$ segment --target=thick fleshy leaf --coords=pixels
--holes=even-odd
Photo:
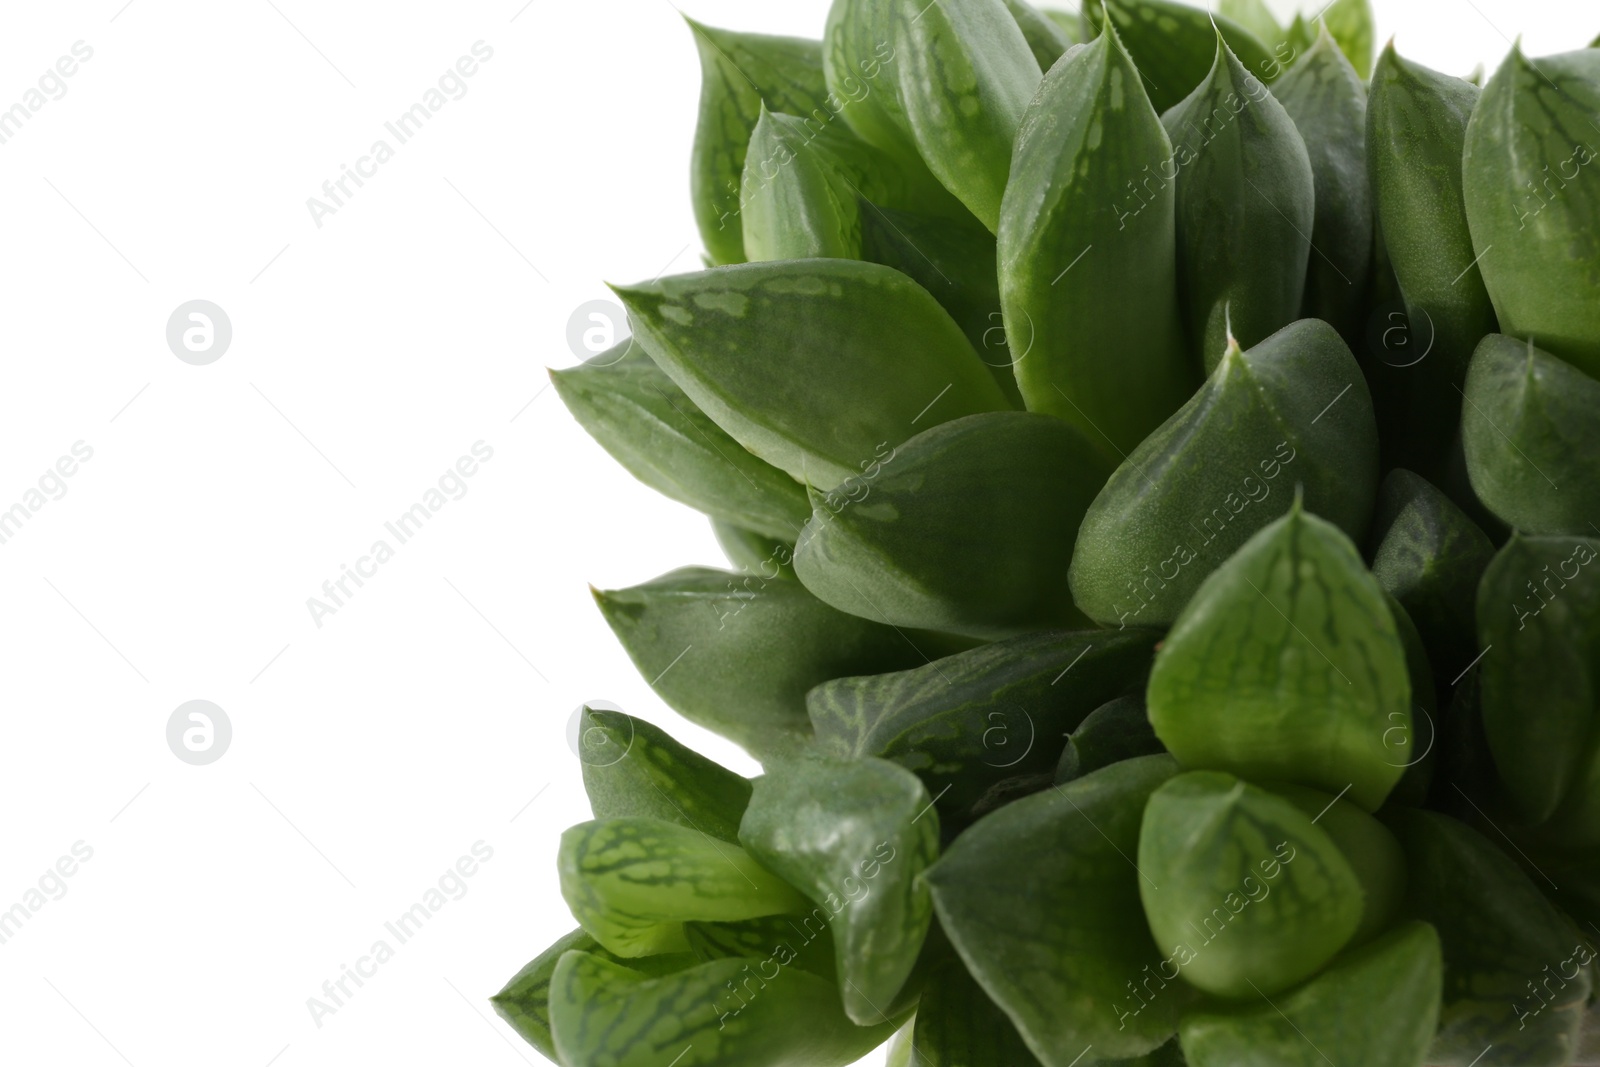
[[[1015,1026],[974,981],[959,960],[951,960],[937,970],[920,999],[911,1037],[907,1067],[1039,1067]]]
[[[608,952],[580,928],[562,937],[513,976],[501,990],[489,999],[496,1013],[524,1039],[548,1059],[554,1061],[557,1057],[550,1031],[549,995],[552,974],[562,955],[570,951],[580,951],[594,955],[648,977],[658,977],[688,968],[698,962],[694,956],[686,954],[666,954],[626,960]]]
[[[1216,8],[1218,13],[1240,25],[1262,43],[1271,45],[1284,39],[1284,30],[1263,0],[1220,0]]]
[[[1378,478],[1378,442],[1370,398],[1361,370],[1332,326],[1303,319],[1245,353],[1234,348],[1197,394],[1134,450],[1112,476],[1083,519],[1071,566],[1071,585],[1078,607],[1103,626],[1170,625],[1206,576],[1256,533],[1290,508],[1296,484],[1305,486],[1306,508],[1334,522],[1351,537],[1364,534]]]
[[[736,956],[750,960],[772,959],[783,966],[792,966],[832,982],[836,975],[836,962],[832,936],[825,918],[818,918],[814,912],[803,916],[767,916],[732,922],[685,922],[683,928],[690,950],[699,963]]]
[[[833,983],[773,960],[726,959],[710,962],[662,977],[646,978],[594,955],[568,951],[557,964],[550,985],[550,1014],[557,1059],[567,1067],[837,1067],[853,1063],[892,1035],[896,1024],[857,1028],[843,1015]]]
[[[1063,784],[1123,760],[1166,752],[1149,721],[1143,693],[1133,693],[1109,701],[1087,716],[1069,736],[1054,776],[1055,784]]]
[[[1296,806],[1328,835],[1348,863],[1360,886],[1361,920],[1347,947],[1354,947],[1365,943],[1391,927],[1403,907],[1407,875],[1405,857],[1394,834],[1374,817],[1347,800],[1322,791],[1274,782],[1269,788],[1272,793]]]
[[[996,639],[1050,626],[1070,626],[1087,622],[1071,602],[1064,549],[1076,536],[1082,516],[1109,473],[1109,467],[1075,429],[1040,413],[1007,412],[971,416],[942,424],[918,435],[886,457],[875,477],[870,474],[828,493],[812,492],[813,516],[796,543],[796,574],[813,594],[842,611],[892,625]]]
[[[677,824],[644,817],[620,817],[580,823],[563,832],[558,861],[563,898],[584,929],[611,952],[628,958],[688,950],[681,923],[688,920],[732,920],[804,911],[808,903],[795,889],[762,867],[739,847]]]
[[[672,277],[616,290],[628,311],[636,339],[704,412],[750,451],[797,478],[826,490],[875,464],[886,451],[922,430],[960,416],[1010,407],[957,325],[926,291],[898,272],[878,264],[824,259],[751,264]]]
[[[1022,395],[1031,410],[1058,416],[1073,425],[1114,464],[1185,400],[1198,378],[1182,337],[1177,301],[1172,173],[1165,173],[1161,161],[1171,162],[1171,145],[1142,88],[1138,72],[1114,32],[1103,35],[1050,70],[1020,128],[997,238],[1006,337]],[[1149,196],[1129,193],[1126,185],[1137,176]]]
[[[1074,42],[1059,24],[1026,0],[1005,0],[1005,4],[1021,31],[1041,71],[1047,71],[1065,52]]]
[[[824,31],[823,64],[828,86],[834,97],[847,103],[839,115],[860,138],[897,157],[904,164],[923,165],[898,93],[902,58],[894,43],[895,0],[832,0]]]
[[[1600,377],[1600,301],[1594,298],[1600,283],[1600,183],[1592,180],[1600,154],[1600,132],[1594,119],[1600,112],[1600,51],[1588,49],[1530,61],[1517,45],[1485,87],[1467,130],[1464,159],[1466,208],[1474,245],[1482,255],[1480,269],[1504,333],[1531,340],[1595,377]]]
[[[1409,722],[1394,720],[1385,732],[1384,745],[1396,753],[1390,760],[1403,768],[1402,779],[1389,795],[1389,803],[1423,806],[1431,789],[1437,763],[1439,720],[1438,687],[1431,659],[1421,634],[1404,606],[1385,589],[1384,596],[1404,649],[1411,689],[1412,711]]]
[[[841,758],[884,757],[917,773],[935,797],[945,824],[964,822],[972,808],[990,787],[1006,778],[1050,772],[1061,753],[1060,739],[1106,701],[1143,686],[1157,634],[1133,629],[1121,632],[1043,632],[982,646],[910,670],[864,678],[839,678],[816,687],[806,699],[819,746]]]
[[[1592,981],[1582,962],[1569,970],[1579,935],[1515,863],[1480,834],[1443,814],[1399,808],[1387,820],[1399,836],[1410,865],[1407,913],[1436,927],[1442,946],[1444,966],[1440,1030],[1426,1062],[1465,1066],[1478,1059],[1478,1067],[1563,1067],[1570,1062]]]
[[[1315,216],[1316,191],[1312,165],[1303,139],[1286,109],[1218,36],[1214,66],[1197,90],[1162,115],[1177,169],[1175,199],[1180,298],[1192,350],[1208,372],[1216,368],[1234,337],[1247,349],[1300,317]]]
[[[1367,148],[1378,230],[1405,303],[1404,320],[1394,319],[1410,343],[1386,356],[1374,373],[1387,439],[1401,461],[1419,467],[1426,475],[1437,469],[1454,434],[1459,412],[1454,396],[1478,340],[1495,328],[1495,316],[1476,261],[1463,195],[1462,155],[1467,123],[1480,93],[1474,86],[1399,57],[1391,44],[1380,57],[1372,80],[1367,117]]]
[[[1060,28],[1070,44],[1084,43],[1087,39],[1085,35],[1081,15],[1077,12],[1052,8],[1045,8],[1043,13],[1056,25]]]
[[[1356,344],[1364,328],[1363,315],[1368,273],[1373,257],[1373,207],[1366,155],[1366,119],[1367,89],[1364,81],[1325,31],[1318,40],[1271,89],[1302,135],[1314,178],[1314,226],[1311,232],[1312,253],[1308,262],[1304,310],[1307,317],[1320,318],[1335,325],[1346,339]]]
[[[1438,489],[1413,472],[1395,468],[1385,478],[1380,488],[1370,536],[1372,573],[1384,590],[1398,600],[1416,625],[1429,652],[1441,668],[1464,668],[1477,653],[1474,617],[1478,583],[1495,551],[1486,534]]]
[[[1432,1041],[1440,1006],[1441,955],[1438,935],[1426,923],[1412,922],[1338,961],[1304,985],[1272,1001],[1234,1009],[1202,1008],[1186,1015],[1179,1026],[1184,1052],[1190,1067],[1324,1067],[1328,1063],[1383,1067],[1416,1067],[1423,1062]]]
[[[1163,113],[1179,103],[1199,86],[1213,68],[1219,34],[1252,75],[1266,82],[1278,77],[1295,55],[1287,43],[1268,44],[1224,14],[1213,14],[1205,8],[1166,0],[1084,0],[1082,11],[1086,33],[1097,34],[1104,22],[1103,13],[1109,13],[1110,20],[1137,64],[1156,110]]]
[[[680,569],[640,586],[594,594],[602,612],[636,666],[664,701],[691,721],[730,738],[758,756],[772,755],[808,740],[811,732],[805,713],[805,694],[811,687],[834,677],[901,669],[926,660],[908,639],[887,627],[832,609],[796,583],[695,567]]]
[[[890,762],[873,759],[846,761],[806,757],[777,764],[755,783],[755,793],[740,830],[740,843],[763,864],[808,895],[817,906],[812,913],[830,926],[837,957],[839,989],[847,1016],[860,1025],[882,1023],[916,962],[932,917],[931,902],[919,876],[938,855],[939,823],[927,791],[915,775]]]
[[[617,711],[584,706],[579,722],[578,746],[585,788],[593,815],[598,819],[639,815],[671,822],[729,841],[737,841],[739,824],[751,794],[750,781],[685,747],[653,724]]]
[[[720,264],[744,262],[741,222],[741,181],[749,142],[763,105],[787,113],[809,115],[830,101],[822,65],[822,48],[817,41],[742,33],[710,27],[688,20],[700,55],[702,78],[699,117],[692,155],[691,184],[697,222],[711,261]]]
[[[1164,744],[1185,767],[1225,770],[1257,781],[1284,781],[1344,794],[1368,811],[1377,810],[1401,776],[1412,745],[1410,685],[1404,648],[1380,586],[1366,569],[1352,543],[1337,528],[1298,507],[1259,533],[1206,580],[1174,625],[1157,656],[1148,690],[1149,716]],[[1407,728],[1404,739],[1387,732],[1397,725]]]
[[[577,367],[550,372],[557,392],[577,420],[620,464],[641,481],[673,499],[736,525],[792,539],[810,516],[804,488],[787,474],[750,454],[694,405],[679,387],[631,339]]]
[[[1362,918],[1363,894],[1357,876],[1333,839],[1292,802],[1223,772],[1195,771],[1176,776],[1154,792],[1144,813],[1138,847],[1139,889],[1157,946],[1188,983],[1213,995],[1234,998],[1271,996],[1312,976],[1351,940]]]
[[[713,535],[731,564],[746,574],[768,580],[785,579],[794,580],[792,540],[770,537],[726,523],[712,520]]]
[[[1138,849],[1141,817],[1150,794],[1178,771],[1170,757],[1152,756],[1126,761],[1001,808],[966,831],[927,873],[940,921],[976,981],[1010,1018],[1035,1056],[1048,1067],[1067,1067],[1091,1045],[1099,1058],[1146,1055],[1168,1041],[1193,995],[1178,978],[1174,962],[1153,942],[1139,897],[1140,878],[1132,859]]]
[[[1462,437],[1472,489],[1494,514],[1521,532],[1541,534],[1600,534],[1600,382],[1531,343],[1493,333],[1483,339],[1473,357],[1463,392]]]
[[[1375,44],[1374,16],[1370,0],[1334,0],[1322,10],[1319,21],[1328,31],[1352,66],[1361,82],[1365,84],[1372,74]]]
[[[1478,642],[1486,649],[1481,668],[1483,722],[1491,754],[1508,791],[1523,819],[1533,824],[1551,818],[1595,757],[1597,728],[1600,724],[1600,539],[1572,537],[1524,537],[1515,534],[1488,566],[1477,595]]]

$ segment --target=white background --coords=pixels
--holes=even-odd
[[[755,767],[727,744],[681,722],[651,695],[605,628],[584,587],[633,585],[680,564],[721,562],[704,520],[636,485],[581,433],[546,385],[545,368],[577,362],[565,339],[569,315],[604,286],[698,268],[686,173],[700,78],[691,36],[668,0],[314,4],[305,0],[101,0],[7,6],[0,46],[0,109],[11,106],[80,39],[94,54],[1,150],[0,511],[19,501],[78,440],[94,454],[0,551],[4,731],[0,735],[0,911],[19,901],[80,840],[94,854],[0,951],[0,1062],[108,1065],[538,1063],[485,1002],[517,968],[573,925],[557,892],[552,861],[559,830],[588,816],[565,724],[580,700],[606,697],[747,773]],[[1414,59],[1456,74],[1499,60],[1519,32],[1533,55],[1579,47],[1600,31],[1600,14],[1588,0],[1386,0],[1378,27]],[[319,628],[305,602],[361,555],[478,440],[494,450],[456,499]],[[305,203],[358,157],[480,39],[494,54],[413,140],[318,228]],[[494,854],[415,938],[318,1028],[306,1002],[359,957],[477,841]],[[167,316],[196,297],[217,302],[232,319],[232,347],[209,367],[180,363],[165,344]],[[180,763],[165,743],[167,717],[189,699],[214,700],[232,719],[232,747],[209,767]],[[827,4],[691,0],[687,12],[713,25],[818,36]]]

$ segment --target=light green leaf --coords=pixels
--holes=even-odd
[[[1463,392],[1462,437],[1472,489],[1495,515],[1517,529],[1536,534],[1600,534],[1600,398],[1600,382],[1529,342],[1493,333],[1482,340],[1472,358]]]
[[[1215,65],[1196,91],[1161,116],[1174,148],[1176,226],[1180,299],[1193,353],[1209,372],[1218,366],[1232,338],[1249,348],[1300,317],[1315,214],[1316,185],[1305,143],[1285,107],[1217,36]]]
[[[1225,14],[1214,14],[1206,8],[1165,0],[1083,0],[1084,29],[1091,36],[1099,34],[1106,12],[1141,72],[1155,110],[1163,113],[1183,101],[1205,80],[1215,61],[1219,34],[1252,75],[1268,83],[1279,76],[1296,55],[1287,42],[1264,42]]]
[[[834,0],[829,9],[824,36],[823,59],[827,83],[835,99],[844,102],[839,115],[861,139],[893,155],[906,164],[924,165],[898,93],[903,57],[895,45],[896,0]]]
[[[1600,51],[1589,49],[1530,61],[1517,45],[1486,86],[1467,130],[1464,159],[1466,212],[1474,246],[1482,256],[1479,267],[1504,333],[1532,340],[1593,376],[1600,377],[1600,302],[1593,295],[1600,282],[1600,181],[1593,180],[1600,169]]]
[[[1320,21],[1352,65],[1361,82],[1366,83],[1372,74],[1375,44],[1374,16],[1370,0],[1333,0],[1321,13]]]
[[[687,922],[682,925],[690,950],[701,963],[735,956],[751,960],[773,959],[786,967],[791,966],[834,982],[837,968],[833,940],[826,921],[816,918],[815,908],[811,914],[803,916],[767,916],[733,922]]]
[[[1216,7],[1217,13],[1237,23],[1263,44],[1271,45],[1284,40],[1285,31],[1263,0],[1220,0]]]
[[[1081,14],[1076,11],[1070,11],[1053,8],[1045,8],[1042,13],[1053,22],[1062,32],[1068,41],[1069,45],[1083,43],[1087,40],[1084,31]]]
[[[1138,848],[1140,819],[1150,794],[1178,770],[1169,756],[1131,759],[999,809],[963,833],[927,875],[940,921],[978,984],[1007,1014],[1035,1056],[1047,1067],[1067,1067],[1091,1045],[1097,1057],[1133,1057],[1156,1050],[1174,1033],[1178,1017],[1194,997],[1182,982],[1158,976],[1169,962],[1151,938],[1137,890],[1141,880],[1131,860]],[[1144,1000],[1134,994],[1140,986],[1154,993]]]
[[[734,920],[806,910],[806,899],[778,877],[765,870],[740,847],[676,824],[643,817],[620,817],[580,823],[563,832],[558,860],[562,896],[584,929],[609,951],[628,958],[688,950],[681,923],[688,920]]]
[[[830,678],[900,669],[925,660],[910,640],[887,627],[836,611],[815,598],[798,583],[700,568],[683,568],[638,587],[594,594],[603,614],[643,677],[668,704],[693,722],[726,736],[760,757],[787,750],[808,741],[812,732],[805,714],[805,692]]]
[[[1329,836],[1346,860],[1359,883],[1362,906],[1361,921],[1346,948],[1364,944],[1392,926],[1404,903],[1407,876],[1405,857],[1393,833],[1374,817],[1347,800],[1319,790],[1274,782],[1269,788],[1273,793],[1295,805]]]
[[[1179,406],[1197,382],[1197,365],[1188,358],[1178,314],[1172,182],[1161,166],[1171,161],[1171,145],[1141,86],[1141,77],[1115,34],[1105,34],[1053,67],[1018,130],[1011,181],[1001,210],[998,245],[1005,332],[1020,389],[1029,409],[1063,418],[1114,463]],[[1126,185],[1137,176],[1149,196],[1130,194]]]
[[[1383,1067],[1414,1067],[1425,1062],[1439,1014],[1441,961],[1438,935],[1425,922],[1404,924],[1381,940],[1343,958],[1304,985],[1271,1002],[1234,1009],[1205,1008],[1185,1015],[1180,1028],[1184,1053],[1191,1067],[1324,1067],[1328,1063]]]
[[[969,416],[928,429],[883,458],[880,468],[827,494],[812,492],[813,516],[796,543],[796,574],[812,593],[840,610],[899,627],[920,628],[992,639],[1050,626],[1071,626],[1087,622],[1072,603],[1063,548],[1074,540],[1082,516],[1110,469],[1073,428],[1046,416],[1021,411]]]
[[[775,764],[755,784],[755,793],[740,830],[740,843],[764,865],[804,892],[817,905],[809,914],[830,927],[837,956],[838,982],[846,1014],[859,1025],[883,1022],[917,960],[932,917],[932,906],[920,874],[939,854],[939,822],[926,789],[914,775],[890,762],[873,759],[845,761],[807,757]]]
[[[617,289],[639,342],[697,405],[751,452],[801,480],[826,490],[861,472],[918,431],[964,415],[1008,408],[1006,400],[958,327],[928,293],[900,273],[880,265],[842,260],[800,260],[715,269]]]
[[[1305,486],[1307,508],[1333,521],[1350,536],[1360,536],[1366,529],[1378,477],[1378,437],[1363,373],[1335,331],[1325,323],[1303,319],[1244,353],[1234,347],[1199,392],[1129,455],[1085,514],[1071,566],[1071,585],[1078,607],[1103,626],[1170,625],[1207,576],[1252,535],[1289,510],[1296,484]]]
[[[1005,0],[1005,4],[1024,36],[1041,71],[1048,71],[1074,42],[1061,26],[1044,12],[1025,0]]]
[[[1333,526],[1297,507],[1255,536],[1204,583],[1174,625],[1156,658],[1148,691],[1150,720],[1167,748],[1187,767],[1224,770],[1260,781],[1286,781],[1344,794],[1368,811],[1376,810],[1401,777],[1412,746],[1410,685],[1404,648],[1382,591],[1345,535]],[[1389,732],[1403,726],[1404,739]]]

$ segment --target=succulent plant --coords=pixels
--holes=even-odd
[[[823,1067],[850,1063],[887,1041],[896,1067],[1087,1067],[1091,1064],[1555,1067],[1600,1059],[1600,579],[1600,49],[1531,60],[1517,47],[1482,88],[1375,48],[1368,0],[1340,0],[1282,27],[1260,0],[1223,0],[1216,15],[1166,0],[1088,0],[1076,17],[1015,0],[835,0],[820,42],[690,26],[705,72],[691,183],[708,269],[617,288],[633,337],[553,380],[575,418],[639,480],[709,516],[734,569],[687,568],[596,598],[618,639],[667,705],[761,760],[764,774],[748,781],[615,708],[584,707],[577,740],[594,818],[562,835],[558,877],[578,927],[532,960],[493,1000],[517,1033],[564,1067]]]

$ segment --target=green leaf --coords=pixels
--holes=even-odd
[[[1021,30],[1041,71],[1047,71],[1075,41],[1064,29],[1044,12],[1024,0],[1005,0],[1005,5]]]
[[[1363,331],[1368,272],[1373,258],[1373,205],[1366,156],[1366,121],[1367,91],[1364,79],[1344,56],[1325,31],[1312,46],[1273,87],[1272,92],[1293,121],[1305,144],[1314,180],[1314,215],[1304,308],[1307,317],[1320,318],[1335,325],[1346,338],[1359,339]]]
[[[1169,756],[1152,756],[1123,762],[1001,808],[966,831],[927,873],[939,919],[978,984],[1007,1014],[1037,1058],[1048,1067],[1067,1067],[1091,1045],[1097,1057],[1133,1057],[1156,1050],[1175,1032],[1177,1019],[1193,996],[1173,974],[1162,977],[1169,962],[1151,938],[1138,893],[1140,879],[1132,860],[1138,847],[1141,816],[1150,794],[1178,770]]]
[[[596,819],[630,816],[648,817],[674,823],[729,841],[737,841],[739,824],[751,795],[750,781],[685,747],[656,726],[623,713],[585,705],[579,723],[578,745],[585,789]]]
[[[1514,534],[1489,565],[1478,591],[1477,610],[1479,644],[1486,649],[1481,668],[1483,724],[1495,765],[1524,821],[1536,823],[1550,819],[1595,758],[1600,729],[1600,543],[1600,539],[1575,537],[1525,537]]]
[[[1394,718],[1384,734],[1385,747],[1395,751],[1398,757],[1390,760],[1402,766],[1403,776],[1387,799],[1390,804],[1423,805],[1431,789],[1438,760],[1439,707],[1438,689],[1432,664],[1421,634],[1404,606],[1385,589],[1384,596],[1404,648],[1408,675],[1411,685],[1412,714],[1409,722]]]
[[[1464,378],[1467,363],[1480,338],[1495,329],[1494,313],[1478,269],[1463,196],[1462,155],[1467,123],[1479,96],[1476,87],[1399,57],[1391,44],[1380,56],[1372,81],[1367,114],[1367,148],[1378,230],[1404,299],[1411,346],[1378,376],[1380,398],[1393,396],[1392,433],[1385,433],[1408,463],[1428,473],[1437,468],[1454,433],[1459,411],[1451,399]]]
[[[1114,463],[1179,406],[1195,384],[1196,371],[1185,350],[1177,304],[1171,174],[1163,176],[1162,160],[1170,162],[1171,146],[1141,87],[1139,74],[1114,33],[1104,35],[1053,67],[1019,129],[1011,181],[1001,212],[998,247],[1005,330],[1019,386],[1030,410],[1058,416],[1077,428]],[[1124,189],[1137,176],[1149,197]]]
[[[1320,21],[1352,65],[1360,81],[1365,84],[1372,74],[1375,44],[1374,16],[1370,0],[1333,0],[1321,13]]]
[[[1243,347],[1251,347],[1300,316],[1315,215],[1316,184],[1305,143],[1285,108],[1217,36],[1215,64],[1199,88],[1161,117],[1174,148],[1176,228],[1180,296],[1191,345],[1208,372],[1215,369],[1235,336]]]
[[[1391,470],[1380,487],[1370,535],[1372,573],[1384,590],[1398,600],[1419,630],[1429,653],[1443,668],[1464,668],[1478,652],[1473,622],[1478,584],[1495,550],[1488,538],[1446,495],[1418,475],[1403,469]]]
[[[1275,50],[1274,55],[1287,65],[1291,66],[1297,57],[1301,56],[1313,46],[1317,35],[1302,13],[1296,12],[1285,29],[1284,44]]]
[[[1032,1055],[1016,1028],[973,980],[959,960],[951,960],[936,971],[919,1002],[918,1012],[909,1042],[911,1052],[906,1067],[1037,1067],[1039,1061]]]
[[[1531,343],[1493,333],[1483,339],[1473,357],[1463,392],[1462,435],[1471,487],[1495,515],[1521,531],[1542,534],[1600,533],[1600,426],[1595,417],[1600,408],[1600,382]]]
[[[1055,784],[1064,784],[1123,760],[1166,752],[1149,721],[1143,693],[1133,693],[1116,698],[1093,711],[1069,734],[1067,747],[1063,750],[1054,778]]]
[[[1487,85],[1466,132],[1464,164],[1466,209],[1474,246],[1483,254],[1479,267],[1504,333],[1531,340],[1595,377],[1600,377],[1600,302],[1593,297],[1600,280],[1600,182],[1592,180],[1600,157],[1600,51],[1584,50],[1531,61],[1517,45]]]
[[[894,270],[879,265],[841,260],[801,260],[715,269],[617,289],[638,340],[701,409],[750,451],[800,480],[827,489],[866,469],[889,448],[933,425],[965,415],[1008,408],[1004,396],[955,323],[926,291]]]
[[[1071,585],[1078,607],[1102,625],[1166,626],[1172,622],[1209,573],[1259,530],[1289,510],[1296,483],[1306,486],[1306,508],[1333,521],[1351,537],[1365,532],[1378,477],[1378,440],[1369,395],[1361,370],[1335,331],[1325,323],[1303,319],[1244,353],[1234,347],[1196,395],[1134,450],[1112,476],[1083,519],[1071,566]]]
[[[1083,0],[1084,29],[1090,34],[1099,34],[1106,12],[1141,73],[1156,111],[1165,112],[1183,101],[1205,80],[1217,54],[1219,34],[1253,76],[1269,82],[1278,77],[1295,55],[1285,43],[1270,47],[1228,16],[1169,0]]]
[[[1145,810],[1138,846],[1139,887],[1156,945],[1188,983],[1209,993],[1229,998],[1269,997],[1312,976],[1352,939],[1363,914],[1363,893],[1356,875],[1333,839],[1292,802],[1223,772],[1195,771],[1175,777],[1154,792]]]
[[[910,670],[864,678],[838,678],[813,689],[806,699],[819,747],[844,758],[876,756],[892,760],[920,775],[946,823],[960,822],[990,787],[1009,777],[1050,772],[1060,755],[1060,736],[1076,728],[1097,706],[1143,685],[1157,634],[1132,629],[1121,632],[1042,632],[983,646]]]
[[[550,1013],[558,1061],[570,1067],[822,1067],[846,1067],[889,1038],[897,1023],[864,1028],[852,1025],[839,1008],[837,991],[829,981],[770,960],[727,959],[710,962],[662,978],[646,978],[590,954],[569,951],[559,962],[551,980]]]
[[[1048,18],[1060,29],[1068,41],[1069,45],[1083,43],[1087,40],[1084,33],[1081,14],[1079,12],[1045,8],[1042,13]]]
[[[644,817],[620,817],[580,823],[563,832],[558,859],[562,896],[584,929],[609,951],[628,958],[688,950],[681,923],[688,920],[734,920],[806,910],[806,899],[735,845],[676,824]]]
[[[602,613],[644,678],[670,706],[693,722],[724,735],[758,756],[770,755],[809,740],[811,729],[805,714],[805,692],[830,678],[900,669],[926,660],[906,638],[889,628],[835,610],[815,598],[797,583],[693,567],[680,569],[638,587],[594,594]]]
[[[1360,886],[1361,920],[1346,948],[1362,945],[1391,927],[1402,909],[1406,887],[1406,861],[1398,841],[1385,825],[1347,800],[1322,791],[1275,782],[1270,788],[1273,793],[1295,805],[1329,836],[1348,863]]]
[[[1347,537],[1335,527],[1297,507],[1258,534],[1208,578],[1175,623],[1156,658],[1148,691],[1149,715],[1159,737],[1184,766],[1224,770],[1255,780],[1290,782],[1344,794],[1366,810],[1376,810],[1400,778],[1411,748],[1411,694],[1405,652],[1383,593]],[[1387,732],[1398,725],[1408,729],[1403,743]]]
[[[783,472],[750,454],[706,416],[631,339],[577,367],[550,372],[557,392],[578,422],[630,473],[664,495],[728,522],[777,536],[793,538],[810,516],[804,488]]]
[[[1272,44],[1284,40],[1284,30],[1263,0],[1220,0],[1217,6],[1217,13],[1236,22],[1259,41],[1266,44]]]
[[[562,954],[574,950],[592,954],[649,977],[658,977],[693,966],[696,961],[692,956],[681,954],[656,955],[628,961],[609,953],[580,928],[562,937],[513,976],[501,990],[490,998],[495,1011],[524,1039],[548,1059],[556,1060],[556,1053],[550,1032],[549,995],[552,974]]]
[[[836,964],[833,940],[825,920],[818,920],[813,913],[805,916],[767,916],[733,922],[687,922],[683,924],[685,937],[694,956],[701,962],[733,957],[755,960],[771,959],[783,966],[792,966],[832,982],[835,978]]]
[[[1185,1015],[1180,1030],[1184,1052],[1191,1067],[1324,1067],[1325,1063],[1359,1064],[1363,1067],[1412,1067],[1425,1062],[1439,1012],[1441,961],[1438,935],[1427,924],[1412,922],[1399,927],[1383,939],[1341,959],[1301,987],[1274,1001],[1231,1010],[1207,1008]]]
[[[837,956],[838,982],[846,1014],[861,1025],[883,1022],[916,962],[932,917],[931,902],[919,876],[938,855],[939,823],[926,789],[912,773],[884,760],[839,761],[808,757],[776,764],[755,782],[755,792],[740,831],[740,843],[762,863],[808,895],[818,906],[810,913],[831,928]]]
[[[758,576],[767,580],[775,580],[781,578],[793,580],[793,545],[791,541],[774,538],[713,519],[712,524],[714,536],[731,564],[745,574]]]
[[[1590,973],[1580,964],[1569,973],[1564,965],[1573,959],[1578,935],[1516,864],[1476,832],[1440,813],[1399,809],[1386,820],[1399,836],[1410,865],[1407,909],[1410,915],[1434,925],[1444,951],[1443,993],[1439,1032],[1426,1062],[1465,1067],[1478,1058],[1478,1067],[1564,1067],[1569,1063],[1591,987]]]
[[[840,116],[859,137],[907,163],[923,165],[899,93],[901,55],[895,42],[896,0],[832,0],[824,32],[823,62],[828,86],[835,97],[846,102]]]
[[[703,71],[699,116],[692,154],[691,186],[696,216],[702,238],[713,263],[737,263],[745,260],[739,214],[742,203],[740,185],[748,145],[764,102],[772,110],[808,116],[830,99],[822,68],[822,50],[818,41],[740,33],[708,27],[687,19],[694,36]]]
[[[1041,414],[1009,412],[965,417],[928,429],[883,458],[880,468],[827,494],[812,492],[813,516],[796,545],[795,572],[812,593],[840,610],[899,627],[923,628],[983,638],[1003,637],[1044,627],[1082,624],[1086,621],[1072,603],[1063,548],[1074,539],[1083,514],[1110,470],[1075,429]]]

